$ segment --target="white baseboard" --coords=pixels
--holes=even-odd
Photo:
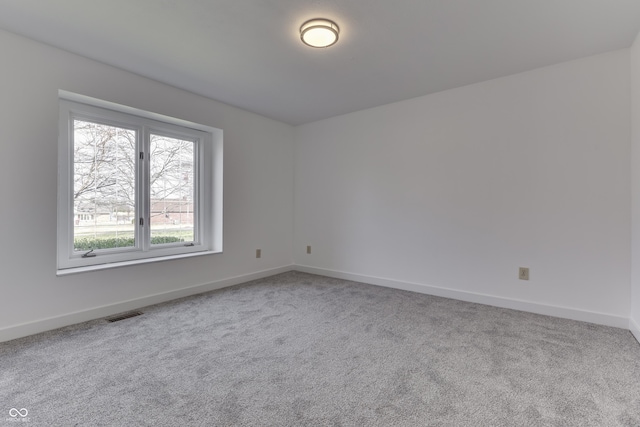
[[[289,265],[219,280],[210,283],[202,284],[125,301],[43,319],[7,327],[0,329],[0,342],[7,341],[67,326],[124,312],[155,304],[235,285],[294,270],[294,265]]]
[[[518,300],[482,294],[437,287],[421,284],[344,272],[295,264],[294,269],[298,271],[365,283],[380,286],[410,291],[442,297],[528,312],[562,318],[581,321],[625,329],[629,328],[630,323],[629,318],[594,312],[556,306],[547,305]],[[635,336],[640,339],[640,328]]]
[[[630,331],[634,336],[639,343],[640,343],[640,326],[638,322],[637,322],[632,318],[630,318],[628,327]]]
[[[209,283],[189,287],[71,313],[11,326],[0,329],[0,342],[11,340],[59,328],[132,310],[151,305],[239,284],[294,270],[303,272],[365,283],[373,285],[398,289],[476,303],[581,321],[626,329],[630,330],[640,343],[640,326],[632,319],[607,314],[541,304],[464,291],[455,290],[408,282],[300,265],[289,265],[219,280]]]

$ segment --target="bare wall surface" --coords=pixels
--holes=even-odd
[[[629,311],[630,245],[630,111],[629,50],[621,50],[296,127],[294,263],[320,271],[349,273],[383,283],[383,279],[426,286],[590,313],[610,319],[610,324],[626,323]],[[530,267],[530,281],[517,280],[519,267]],[[306,245],[312,245],[312,254],[306,254]]]
[[[150,296],[291,265],[293,168],[292,159],[293,127],[90,60],[0,31],[0,48],[3,58],[0,76],[2,83],[0,141],[0,177],[3,181],[0,215],[2,243],[0,292],[1,296],[0,331],[14,326]],[[220,254],[60,277],[56,277],[56,197],[58,126],[58,89],[66,90],[219,128],[224,130],[224,253]],[[255,259],[256,248],[262,248],[262,258]]]
[[[632,136],[631,160],[632,180],[631,192],[632,196],[632,255],[631,298],[630,329],[640,342],[640,192],[640,72],[640,34],[630,50],[631,62],[631,76],[632,112],[631,120]]]

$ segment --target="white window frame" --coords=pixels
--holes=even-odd
[[[61,90],[59,94],[59,129],[57,236],[57,275],[136,264],[217,253],[222,252],[222,130],[81,95]],[[87,251],[74,251],[74,203],[73,199],[74,183],[73,177],[74,169],[73,124],[75,119],[84,120],[136,130],[137,134],[137,149],[141,154],[136,166],[136,225],[135,229],[136,247],[94,250],[91,257],[82,257]],[[175,243],[150,245],[149,168],[149,139],[151,133],[181,139],[194,141],[195,157],[194,244]]]

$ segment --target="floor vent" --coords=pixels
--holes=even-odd
[[[107,318],[106,320],[109,322],[115,322],[119,321],[138,316],[142,315],[143,313],[138,311],[134,311],[132,312],[124,313],[122,314]]]

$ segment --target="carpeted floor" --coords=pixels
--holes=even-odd
[[[144,309],[144,315],[114,323],[99,320],[0,344],[0,425],[28,425],[10,408],[27,409],[29,426],[523,426],[640,426],[640,347],[629,331],[446,299],[295,272],[291,272],[245,284]]]

